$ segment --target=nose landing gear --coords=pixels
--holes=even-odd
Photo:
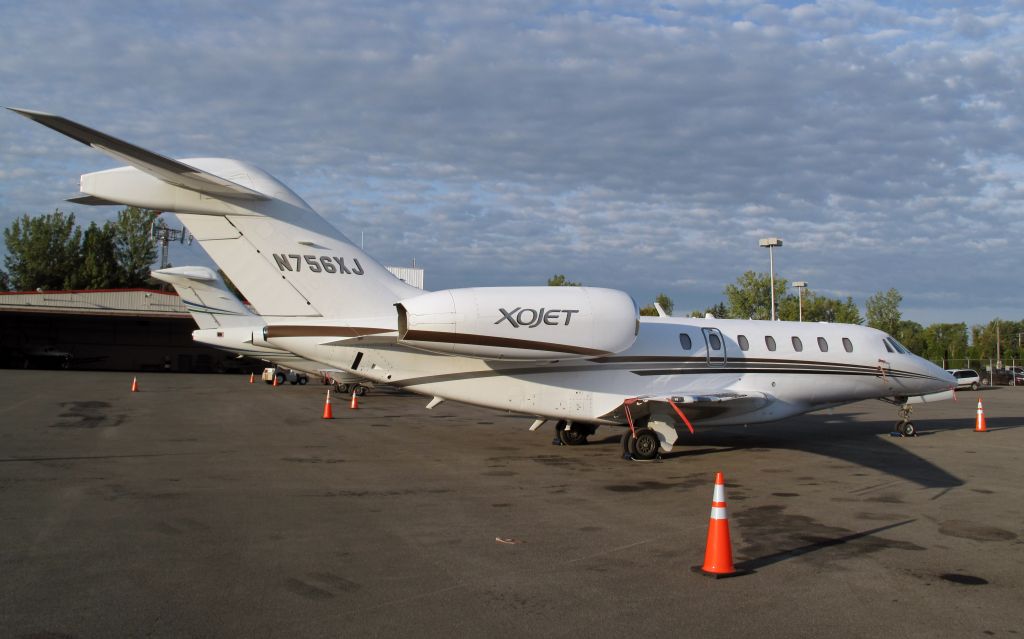
[[[896,437],[913,437],[917,436],[916,426],[909,420],[913,409],[910,405],[904,404],[898,410],[898,415],[900,419],[895,426],[894,430],[890,435]]]

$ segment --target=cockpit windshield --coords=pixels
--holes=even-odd
[[[910,351],[900,344],[900,343],[890,336],[886,336],[885,340],[900,354],[908,354]]]

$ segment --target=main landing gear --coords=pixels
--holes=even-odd
[[[587,443],[587,438],[596,432],[596,426],[592,425],[577,423],[570,424],[565,420],[559,420],[555,426],[555,436],[551,443],[554,445],[562,445],[573,446],[582,445]]]
[[[647,421],[642,419],[634,424],[635,430],[627,428],[620,441],[624,460],[650,461],[659,458],[660,442],[656,433],[646,425]]]

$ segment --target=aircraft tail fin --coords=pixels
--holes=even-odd
[[[177,214],[198,242],[262,316],[356,318],[379,317],[396,318],[394,303],[422,292],[400,280],[344,236],[281,182],[249,163],[220,158],[174,160],[59,116],[22,109],[11,110],[129,164],[128,166],[83,175],[79,184],[85,203],[117,203]]]

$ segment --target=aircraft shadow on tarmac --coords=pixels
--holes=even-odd
[[[732,451],[758,449],[787,449],[817,454],[865,467],[914,483],[923,488],[952,488],[964,485],[964,481],[911,451],[915,438],[893,439],[878,436],[890,434],[897,420],[854,421],[858,413],[840,415],[807,415],[775,423],[752,426],[748,428],[732,426],[711,428],[702,431],[698,424],[694,435],[683,434],[672,452],[663,454],[663,459],[668,459],[718,454]],[[921,438],[939,431],[973,429],[973,424],[965,424],[963,419],[929,420],[917,421]],[[988,420],[988,430],[1021,427],[1021,421],[1016,418],[994,418]],[[620,437],[616,436],[592,441],[599,445],[618,445]]]
[[[829,537],[820,537],[807,540],[808,543],[757,557],[738,561],[735,565],[739,575],[756,572],[757,570],[773,564],[828,548],[838,546],[868,538],[874,538],[880,533],[911,523],[917,520],[910,519],[867,530]]]

